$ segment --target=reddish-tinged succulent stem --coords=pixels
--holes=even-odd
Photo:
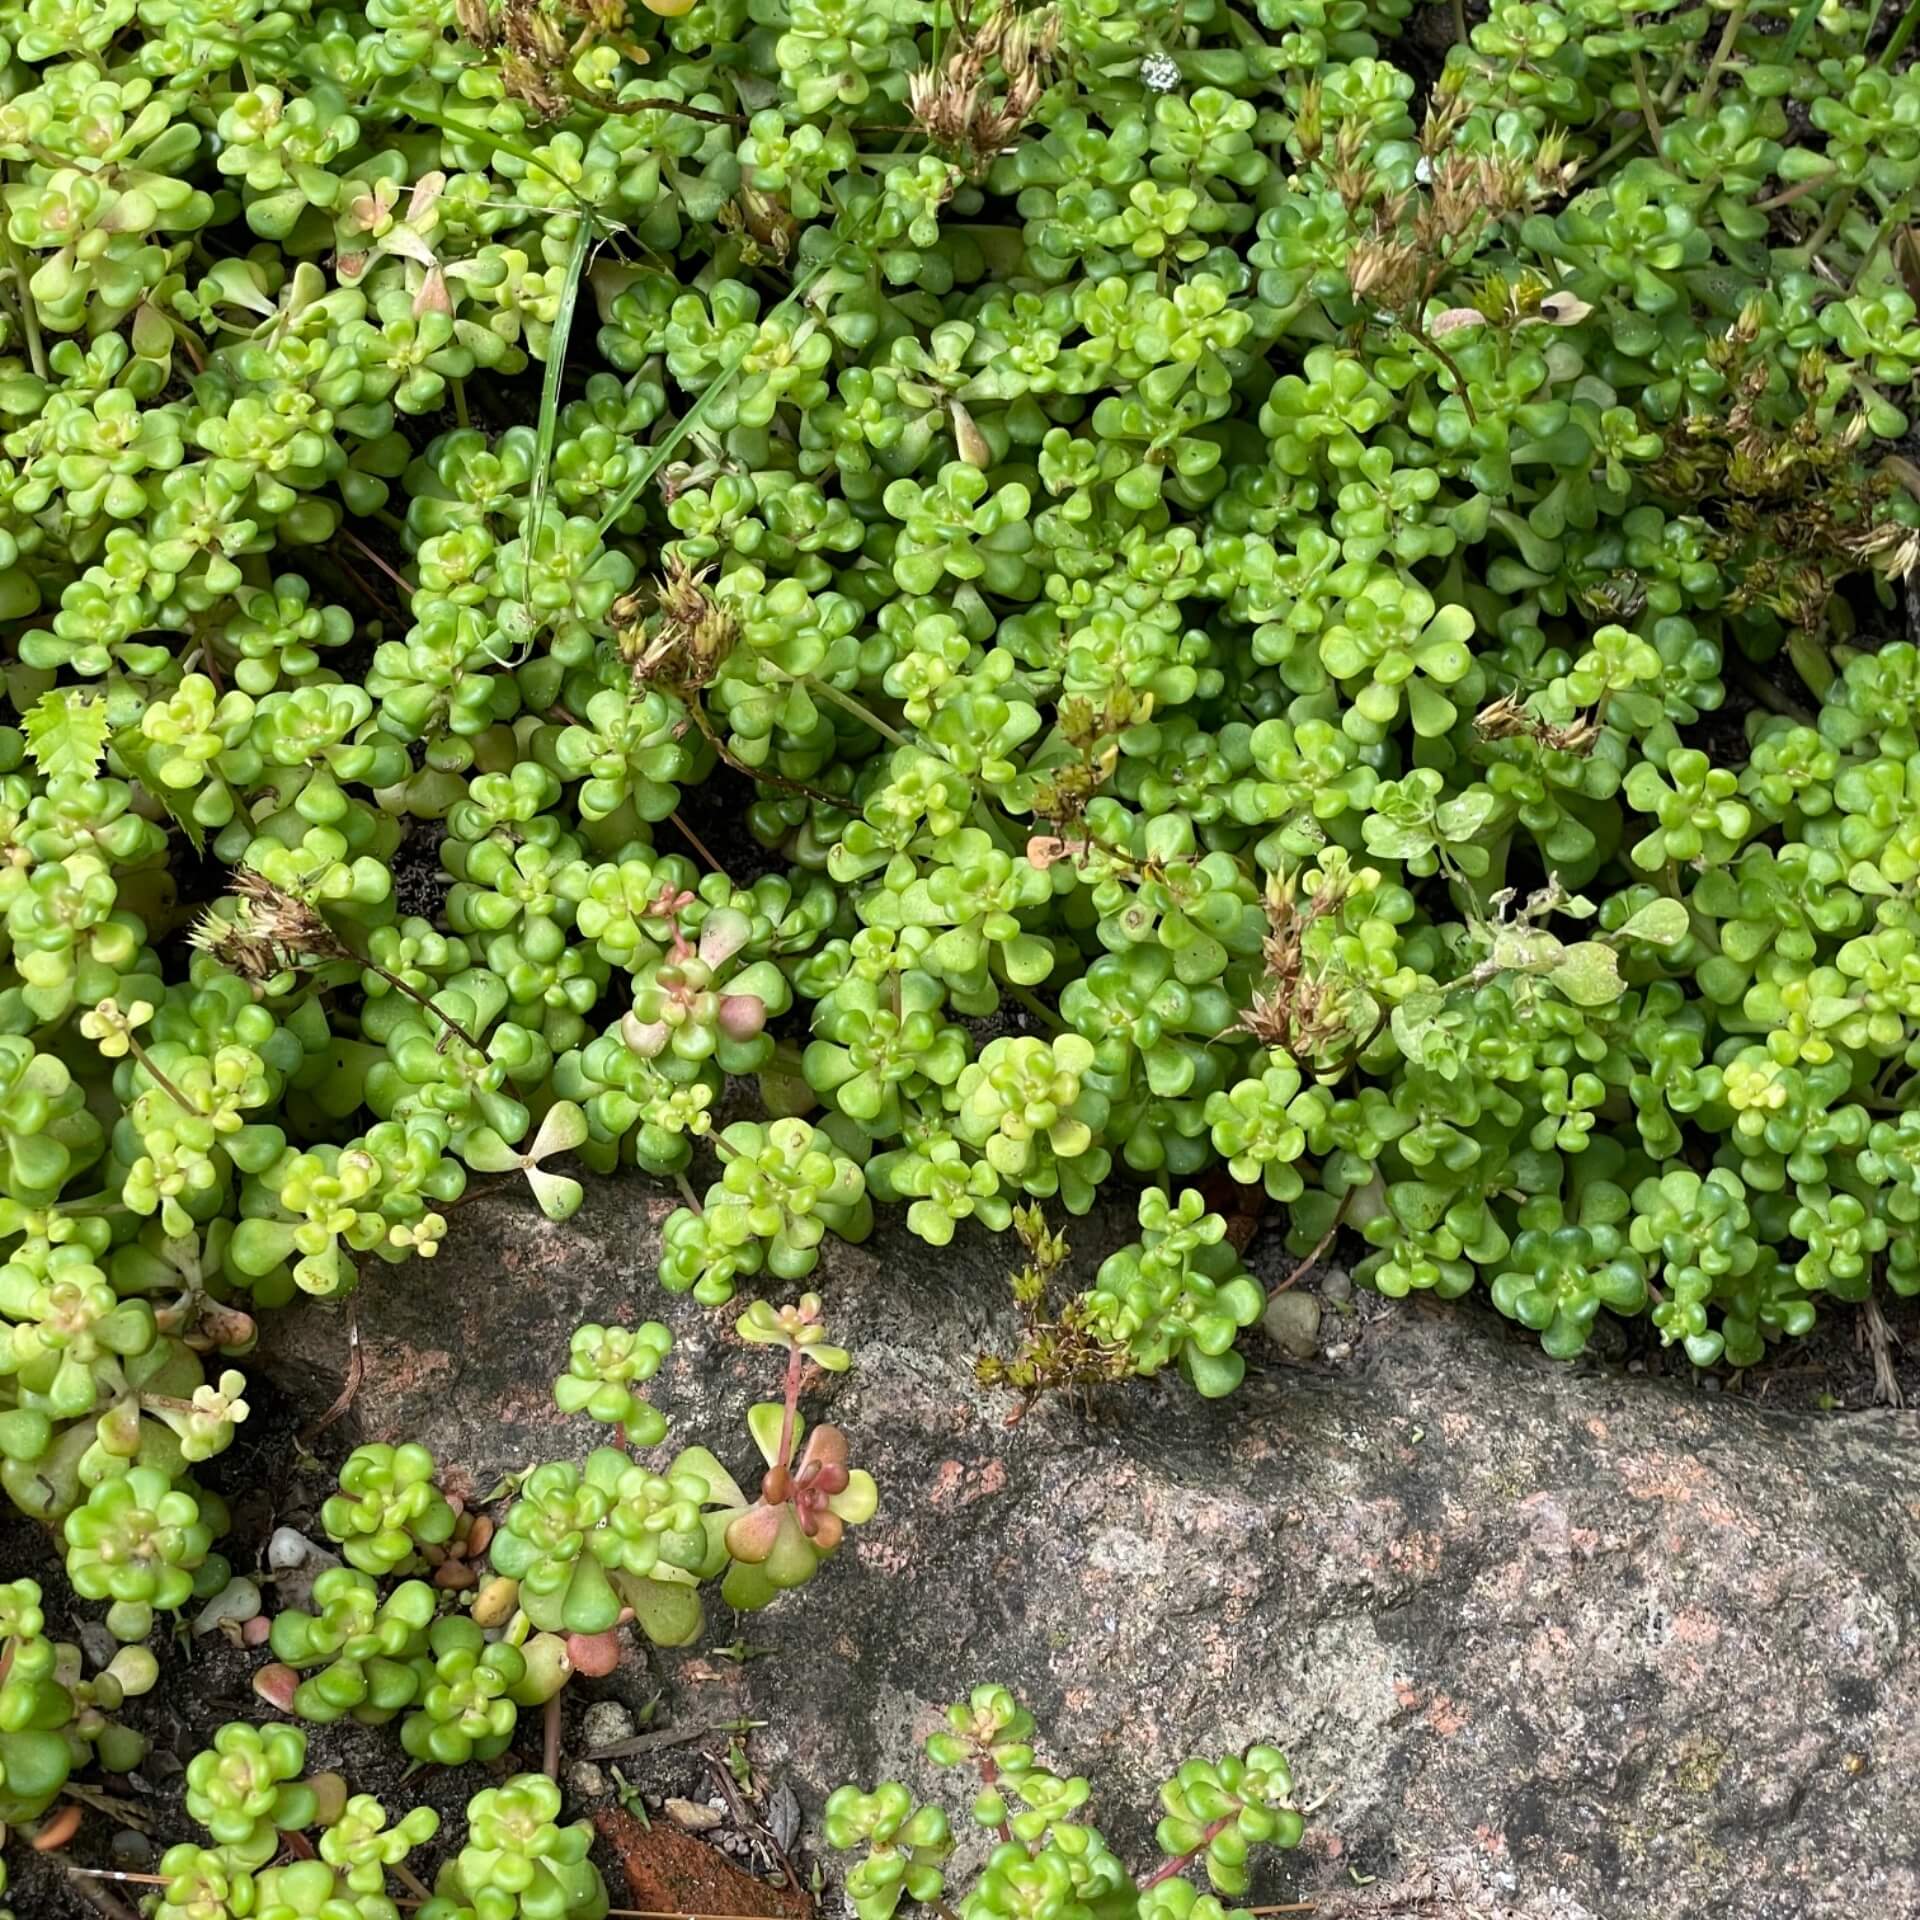
[[[791,1481],[788,1465],[791,1454],[804,1359],[801,1351],[797,1346],[790,1349],[786,1373],[783,1423],[776,1459],[763,1484],[762,1498],[768,1505],[778,1505],[790,1495]]]
[[[1198,1843],[1191,1849],[1166,1861],[1157,1869],[1137,1881],[1138,1889],[1143,1892],[1172,1878],[1183,1870],[1238,1818],[1238,1809],[1207,1825]]]
[[[999,1774],[997,1763],[989,1753],[981,1757],[980,1772],[983,1785],[991,1789],[997,1785]],[[997,1825],[995,1832],[1002,1843],[1010,1843],[1012,1839],[1010,1824],[1004,1817]]]

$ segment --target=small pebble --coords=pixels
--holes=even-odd
[[[110,1850],[116,1863],[124,1870],[139,1870],[153,1858],[153,1848],[147,1837],[126,1827],[115,1830],[110,1843]]]
[[[670,1796],[665,1802],[665,1811],[670,1820],[684,1831],[695,1833],[707,1832],[722,1825],[723,1814],[710,1805]]]
[[[240,1576],[230,1581],[224,1589],[210,1600],[195,1618],[192,1629],[201,1635],[230,1625],[234,1633],[261,1613],[261,1594],[252,1580]]]
[[[118,1643],[100,1621],[88,1621],[81,1624],[78,1631],[80,1644],[92,1667],[104,1667],[110,1663],[118,1650]]]
[[[1295,1289],[1275,1295],[1266,1306],[1263,1324],[1268,1338],[1284,1353],[1296,1359],[1310,1359],[1317,1350],[1321,1311],[1320,1303],[1313,1295]]]
[[[617,1701],[598,1701],[589,1706],[583,1717],[582,1729],[585,1746],[590,1750],[598,1750],[631,1738],[635,1731],[635,1722],[629,1710]]]
[[[1352,1346],[1350,1342],[1342,1341],[1329,1345],[1325,1351],[1325,1357],[1328,1362],[1336,1364],[1344,1362],[1352,1356]]]
[[[310,1610],[313,1583],[322,1571],[344,1564],[338,1556],[318,1546],[294,1528],[282,1526],[270,1538],[267,1550],[268,1565],[277,1573],[276,1591],[281,1606],[303,1611]]]
[[[300,1567],[322,1551],[293,1527],[281,1526],[275,1530],[268,1543],[267,1556],[269,1565],[277,1571],[285,1571]]]
[[[1331,1304],[1342,1305],[1351,1300],[1353,1293],[1353,1283],[1350,1276],[1343,1270],[1335,1269],[1325,1275],[1319,1284],[1319,1293],[1324,1300]]]
[[[605,1796],[608,1790],[607,1778],[599,1766],[587,1761],[578,1761],[569,1768],[567,1778],[570,1793],[577,1800],[594,1800]]]

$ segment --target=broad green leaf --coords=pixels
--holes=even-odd
[[[1596,1007],[1607,1005],[1618,999],[1625,989],[1613,949],[1601,942],[1582,942],[1567,947],[1559,963],[1546,975],[1565,997],[1579,1007]]]
[[[1679,901],[1664,897],[1650,903],[1633,914],[1618,931],[1618,937],[1661,946],[1673,946],[1686,937],[1690,924],[1686,907]]]

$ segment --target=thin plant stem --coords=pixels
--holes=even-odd
[[[1650,137],[1657,149],[1662,139],[1662,130],[1649,83],[1644,59],[1636,48],[1630,55],[1631,72],[1642,115]]]
[[[391,986],[433,1015],[476,1052],[484,1052],[483,1044],[463,1026],[402,977],[372,959],[360,959],[356,956],[357,963],[382,978]]]
[[[1615,160],[1639,143],[1647,131],[1644,120],[1636,120],[1607,147],[1580,168],[1571,184],[1576,187],[1604,170]]]
[[[668,817],[679,832],[683,835],[712,870],[725,880],[729,877],[725,869],[708,848],[700,837],[685,820],[677,809],[670,812]]]
[[[982,1785],[990,1789],[998,1785],[999,1771],[997,1763],[991,1754],[982,1754],[979,1768]],[[998,1838],[1004,1844],[1012,1842],[1010,1822],[1004,1817],[997,1824],[995,1830]]]
[[[1910,190],[1898,197],[1879,224],[1849,283],[1848,294],[1857,291],[1864,277],[1895,228],[1907,219],[1911,194]]]
[[[1809,193],[1834,183],[1837,177],[1837,169],[1798,182],[1779,193],[1754,204],[1756,211],[1773,211],[1793,203]]]
[[[683,1171],[675,1171],[672,1176],[686,1204],[695,1215],[701,1215],[705,1210],[692,1185]]]
[[[738,378],[754,345],[751,341],[726,364],[674,426],[654,442],[597,522],[596,536],[602,538],[621,519],[682,443],[723,399]],[[763,330],[781,322],[790,310],[798,307],[813,284],[826,269],[826,261],[815,261],[795,281],[787,296],[763,318]]]
[[[348,525],[343,524],[340,530],[352,544],[386,576],[405,595],[406,603],[410,605],[414,590],[414,586]]]
[[[804,1354],[796,1344],[789,1349],[785,1380],[783,1422],[774,1471],[785,1473],[792,1450],[798,1401],[804,1364]]]
[[[696,694],[686,700],[689,712],[699,730],[720,759],[731,768],[749,778],[837,809],[846,810],[850,803],[843,797],[837,797],[789,778],[771,769],[754,767],[738,759],[722,741],[705,712],[703,704]]]
[[[30,362],[34,375],[44,380],[50,373],[34,301],[20,257],[4,221],[0,221],[0,249],[4,250],[5,263],[13,281]]]
[[[471,422],[464,380],[456,375],[450,382],[457,425],[462,429],[470,428]]]
[[[1291,1272],[1270,1290],[1269,1299],[1289,1290],[1311,1271],[1330,1246],[1343,1221],[1353,1190],[1349,1189],[1342,1198],[1328,1227],[1307,1256],[1294,1267]]]
[[[1746,17],[1748,0],[1736,0],[1729,12],[1718,43],[1702,82],[1697,104],[1692,110],[1695,118],[1704,119],[1710,115],[1721,78],[1732,57],[1738,36]]]
[[[192,1114],[196,1111],[167,1075],[155,1063],[129,1030],[126,1036],[132,1056],[141,1068],[172,1101],[183,1114]]]
[[[558,1782],[562,1727],[561,1710],[561,1693],[555,1692],[545,1703],[543,1719],[543,1771],[549,1779]]]
[[[897,746],[906,747],[915,744],[875,713],[861,700],[812,675],[793,676],[811,692],[820,694]]]
[[[578,220],[549,337],[536,430],[536,441],[531,478],[527,548],[530,558],[538,552],[551,483],[560,396],[578,294],[592,239],[592,225],[583,217]],[[533,568],[528,566],[525,605],[531,607]]]
[[[423,1901],[429,1900],[433,1897],[430,1888],[402,1861],[391,1864],[389,1870],[408,1890]]]
[[[1470,423],[1477,426],[1477,414],[1470,396],[1465,375],[1454,359],[1427,331],[1422,322],[1410,312],[1401,314],[1400,325],[1420,345],[1435,356],[1453,380],[1457,396],[1461,401]]]
[[[96,1884],[88,1870],[62,1862],[76,1894],[106,1920],[137,1920],[137,1916],[106,1887]]]
[[[1891,69],[1911,40],[1920,21],[1920,0],[1910,0],[1905,13],[1876,63],[1884,69]]]
[[[1815,230],[1802,249],[1811,261],[1834,232],[1851,209],[1858,192],[1858,185],[1850,184],[1833,198]]]

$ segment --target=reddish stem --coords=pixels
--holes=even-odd
[[[800,1347],[794,1346],[789,1352],[785,1381],[785,1396],[783,1424],[776,1466],[784,1470],[788,1465],[791,1454],[804,1359]]]
[[[997,1764],[991,1754],[983,1754],[980,1764],[980,1774],[984,1786],[992,1790],[997,1784],[1000,1775]],[[1001,1843],[1011,1843],[1012,1837],[1009,1823],[1004,1816],[995,1829]]]
[[[1237,1809],[1212,1823],[1205,1829],[1199,1842],[1191,1849],[1166,1861],[1151,1874],[1136,1881],[1139,1891],[1144,1892],[1170,1879],[1181,1872],[1239,1817]]]

